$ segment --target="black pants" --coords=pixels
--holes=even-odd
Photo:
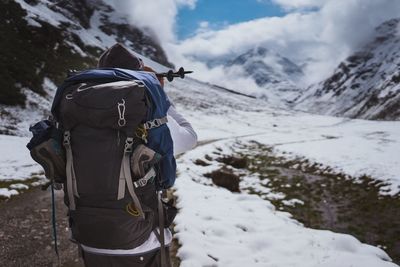
[[[161,250],[159,249],[154,251],[139,255],[127,256],[112,256],[95,254],[87,252],[82,252],[84,261],[86,267],[161,267],[161,259]],[[170,267],[172,266],[170,262],[169,248],[167,246],[166,250],[167,260],[168,264],[164,267]]]

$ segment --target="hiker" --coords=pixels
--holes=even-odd
[[[150,236],[139,246],[128,249],[101,249],[81,244],[84,262],[87,267],[96,266],[96,267],[109,266],[170,266],[170,260],[168,251],[168,247],[172,240],[172,233],[166,228],[164,233],[168,265],[161,264],[160,249],[160,243],[155,233],[151,232]],[[170,131],[173,143],[174,156],[191,149],[196,145],[197,140],[197,136],[190,123],[180,114],[177,111],[172,104],[167,111],[168,119],[167,125]],[[116,44],[106,51],[100,58],[98,68],[120,68],[138,70],[154,71],[151,68],[144,66],[142,61],[135,56],[130,50],[120,44]],[[163,78],[159,78],[161,84],[163,85]]]
[[[170,267],[169,246],[172,240],[172,235],[168,228],[172,222],[178,210],[169,202],[164,202],[161,192],[173,186],[176,175],[176,167],[175,156],[193,148],[197,142],[197,136],[191,125],[175,108],[168,98],[163,88],[163,78],[146,65],[127,48],[120,44],[115,44],[100,57],[97,69],[71,73],[61,86],[57,89],[51,110],[53,118],[41,121],[30,127],[33,136],[27,146],[33,159],[44,168],[46,177],[50,180],[52,199],[54,248],[58,257],[57,238],[54,198],[54,190],[61,183],[64,191],[64,201],[68,208],[69,225],[71,232],[71,240],[77,243],[86,267],[119,266],[155,266]],[[186,73],[182,67],[178,73],[169,70],[167,77],[170,82],[175,77],[183,78]]]
[[[167,252],[166,263],[162,263],[161,252],[161,246],[157,232],[152,231],[149,236],[141,245],[127,249],[109,249],[92,247],[81,243],[82,252],[85,265],[89,267],[94,266],[151,266],[169,266],[170,262],[168,247],[172,240],[172,235],[168,228],[164,230],[164,241]],[[189,122],[185,120],[183,116],[178,113],[173,105],[168,108],[167,116],[168,120],[167,125],[172,137],[174,155],[182,153],[194,147],[197,141],[197,136]],[[128,49],[120,44],[116,44],[106,51],[100,58],[98,68],[116,68],[152,71],[149,67],[144,66],[142,61],[138,58]],[[161,86],[163,84],[163,78],[159,78]]]

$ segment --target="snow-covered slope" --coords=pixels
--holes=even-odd
[[[64,80],[69,69],[82,69],[95,67],[99,56],[105,48],[109,47],[116,42],[121,42],[142,54],[164,65],[171,65],[161,47],[154,38],[142,30],[130,25],[127,19],[114,10],[112,5],[113,1],[99,0],[79,0],[75,1],[55,0],[12,0],[8,1],[0,1],[0,9],[3,13],[0,17],[0,31],[4,38],[0,39],[0,110],[1,121],[0,126],[0,133],[7,134],[27,135],[27,125],[33,121],[48,115],[42,104],[50,100],[55,87]]]
[[[376,35],[373,40],[356,53],[349,57],[339,65],[332,76],[326,80],[318,84],[311,86],[296,102],[297,108],[321,114],[330,114],[358,118],[386,120],[400,120],[400,24],[400,19],[392,19],[379,26],[376,30]]]
[[[176,105],[189,119],[194,125],[199,134],[200,141],[205,142],[218,139],[225,139],[229,142],[237,139],[254,140],[277,148],[321,163],[353,176],[368,174],[376,178],[392,181],[392,185],[389,189],[393,194],[400,191],[400,159],[397,155],[400,148],[400,122],[372,121],[325,116],[274,108],[266,105],[265,101],[231,93],[219,87],[209,85],[189,78],[184,80],[177,80],[167,85],[166,90]]]
[[[276,210],[272,204],[258,196],[242,193],[232,193],[225,189],[212,186],[209,179],[202,175],[221,167],[215,164],[205,167],[192,164],[194,159],[203,158],[212,151],[221,151],[228,154],[232,148],[226,141],[220,141],[197,149],[183,156],[179,161],[181,174],[176,183],[176,193],[180,210],[176,219],[176,235],[181,245],[178,255],[182,261],[180,267],[197,266],[227,266],[231,267],[254,266],[264,267],[268,266],[283,267],[291,266],[302,267],[318,266],[329,267],[393,267],[398,266],[390,262],[385,252],[375,247],[360,243],[356,238],[348,235],[306,228],[291,218],[290,214]],[[240,178],[244,180],[259,180],[258,176],[254,174]]]
[[[178,161],[179,176],[176,183],[176,193],[180,210],[176,222],[177,238],[182,246],[177,252],[182,261],[181,266],[333,266],[341,267],[348,266],[359,267],[397,266],[386,261],[388,258],[382,250],[361,243],[351,236],[325,231],[308,229],[291,219],[289,214],[277,211],[270,203],[257,196],[252,196],[245,193],[231,193],[225,189],[216,187],[203,175],[221,167],[220,163],[206,160],[216,152],[229,156],[238,141],[245,143],[253,140],[272,146],[289,157],[296,155],[305,157],[355,176],[368,173],[376,177],[386,177],[393,182],[391,189],[392,193],[400,191],[398,148],[400,150],[400,140],[397,133],[400,129],[400,123],[353,120],[291,112],[270,108],[261,100],[232,94],[217,87],[208,87],[203,83],[189,79],[184,81],[178,80],[165,88],[177,106],[193,124],[199,135],[200,145],[194,150],[182,156]],[[193,163],[200,159],[205,160],[209,166],[200,166]],[[245,176],[241,178],[243,182],[247,179],[259,179],[255,173],[255,177]]]
[[[302,156],[353,176],[357,176],[366,173],[377,179],[383,179],[391,182],[387,193],[395,194],[400,188],[400,160],[397,155],[400,148],[400,122],[379,122],[347,119],[309,114],[272,108],[263,100],[236,94],[222,88],[188,78],[184,80],[178,79],[167,85],[165,89],[177,108],[194,126],[199,136],[199,146],[178,159],[178,177],[175,188],[180,210],[176,222],[177,237],[181,245],[177,253],[182,261],[181,266],[271,266],[284,267],[288,266],[369,267],[394,267],[384,250],[364,244],[351,236],[325,231],[309,229],[292,219],[290,215],[276,210],[269,201],[246,192],[232,193],[211,183],[203,174],[219,167],[218,162],[210,162],[210,166],[200,167],[193,162],[216,150],[224,154],[231,154],[237,141],[248,142],[254,140],[272,147],[289,157]],[[25,147],[28,137],[0,135],[0,195],[7,196],[17,194],[26,188],[37,185],[40,181],[27,180],[35,176],[40,178],[40,167],[34,163]],[[47,113],[55,87],[53,80],[45,76],[40,82],[45,93],[34,92],[23,85],[22,92],[27,96],[26,109],[11,107],[1,108],[0,127],[21,135],[27,135],[27,126]],[[80,32],[80,37],[88,44],[100,39],[106,43],[114,40],[90,28],[75,28],[72,23],[71,28]],[[45,8],[50,1],[29,1],[30,14],[38,14],[44,10],[50,24],[58,16]],[[23,18],[31,24],[41,23],[36,20],[36,15],[30,15]],[[161,70],[162,66],[144,58],[149,65]],[[248,175],[243,180],[257,180],[256,176]],[[39,69],[44,74],[51,72],[48,68]],[[58,18],[58,23],[65,18]]]
[[[179,110],[194,126],[199,136],[199,146],[178,159],[178,178],[176,182],[176,193],[180,210],[176,222],[177,237],[182,246],[178,251],[182,267],[189,266],[313,266],[394,267],[385,252],[375,247],[363,244],[351,236],[326,231],[307,229],[285,213],[276,210],[269,201],[257,196],[252,196],[245,192],[233,193],[211,184],[203,174],[219,167],[217,161],[206,167],[195,165],[194,161],[218,149],[225,154],[229,154],[237,141],[246,142],[253,140],[272,146],[279,151],[290,152],[286,156],[303,156],[352,175],[368,173],[375,177],[389,179],[392,183],[392,193],[398,191],[400,167],[399,160],[396,156],[400,148],[399,132],[400,122],[378,122],[346,119],[277,110],[266,106],[265,101],[235,94],[220,88],[188,78],[184,80],[178,79],[166,86],[166,91]],[[0,154],[0,179],[20,179],[14,183],[20,184],[22,179],[29,178],[40,169],[30,158],[25,146],[27,139],[22,137],[0,136],[0,147],[6,147],[7,151]],[[18,193],[14,184],[9,181],[9,187],[2,190],[6,196]],[[256,177],[245,177],[242,179],[256,179]]]
[[[284,80],[294,81],[298,80],[304,75],[301,68],[287,58],[283,57],[277,53],[275,53],[264,47],[260,46],[252,49],[232,60],[227,61],[224,65],[227,66],[242,66],[246,74],[254,78],[254,79],[259,86],[265,86],[269,84],[278,84]]]
[[[225,66],[229,68],[238,68],[243,73],[242,75],[250,77],[254,80],[257,85],[265,90],[264,94],[260,96],[266,98],[276,96],[273,98],[280,98],[281,100],[291,102],[301,88],[296,83],[303,75],[301,68],[288,59],[263,47],[258,47],[252,49],[230,61],[226,62]]]

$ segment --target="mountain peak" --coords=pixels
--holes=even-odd
[[[256,47],[252,49],[250,49],[247,53],[255,55],[264,56],[265,56],[271,51],[265,47],[259,46],[257,47]]]
[[[400,18],[396,18],[386,21],[378,26],[375,30],[378,36],[399,36],[400,34]]]
[[[267,48],[259,46],[249,50],[224,64],[227,66],[243,66],[247,75],[256,76],[263,79],[254,79],[259,86],[265,86],[266,84],[271,82],[275,84],[281,81],[297,81],[303,74],[303,70],[289,59]]]

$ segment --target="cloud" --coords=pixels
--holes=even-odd
[[[119,11],[129,17],[132,24],[148,31],[157,37],[172,62],[178,66],[191,66],[196,70],[194,75],[198,78],[211,82],[219,82],[223,85],[232,84],[237,77],[229,77],[230,73],[222,68],[210,69],[196,59],[211,59],[222,56],[237,55],[257,46],[265,46],[293,60],[300,65],[304,65],[306,76],[303,82],[303,86],[320,81],[327,77],[341,61],[353,52],[361,47],[372,35],[377,25],[391,18],[400,16],[400,1],[392,0],[257,0],[258,2],[273,3],[286,10],[287,15],[280,17],[268,17],[231,25],[217,24],[204,21],[200,23],[198,29],[193,36],[179,43],[176,36],[176,18],[180,8],[195,8],[198,0],[154,0],[150,1],[128,0],[108,0]],[[243,78],[238,84],[244,84]]]
[[[149,1],[137,0],[106,0],[111,4],[122,14],[127,16],[132,24],[138,27],[146,30],[154,35],[159,40],[162,45],[166,43],[175,42],[176,40],[175,28],[176,18],[179,9],[184,7],[194,9],[197,1],[198,0],[153,0]]]
[[[372,35],[376,26],[389,19],[400,16],[400,1],[387,0],[282,0],[270,0],[284,8],[292,11],[282,17],[272,17],[259,19],[227,26],[221,30],[203,29],[196,35],[179,43],[170,43],[166,46],[171,58],[178,64],[182,63],[191,64],[193,58],[202,58],[209,59],[229,54],[238,54],[258,45],[262,45],[274,50],[300,64],[305,64],[307,77],[304,81],[307,84],[319,81],[331,74],[340,61],[362,46]],[[305,11],[305,7],[313,9]]]
[[[321,7],[329,1],[330,0],[272,0],[273,3],[277,4],[284,8],[284,9],[289,11],[291,10],[300,9],[317,8]],[[256,0],[259,2],[270,2],[271,0]]]

